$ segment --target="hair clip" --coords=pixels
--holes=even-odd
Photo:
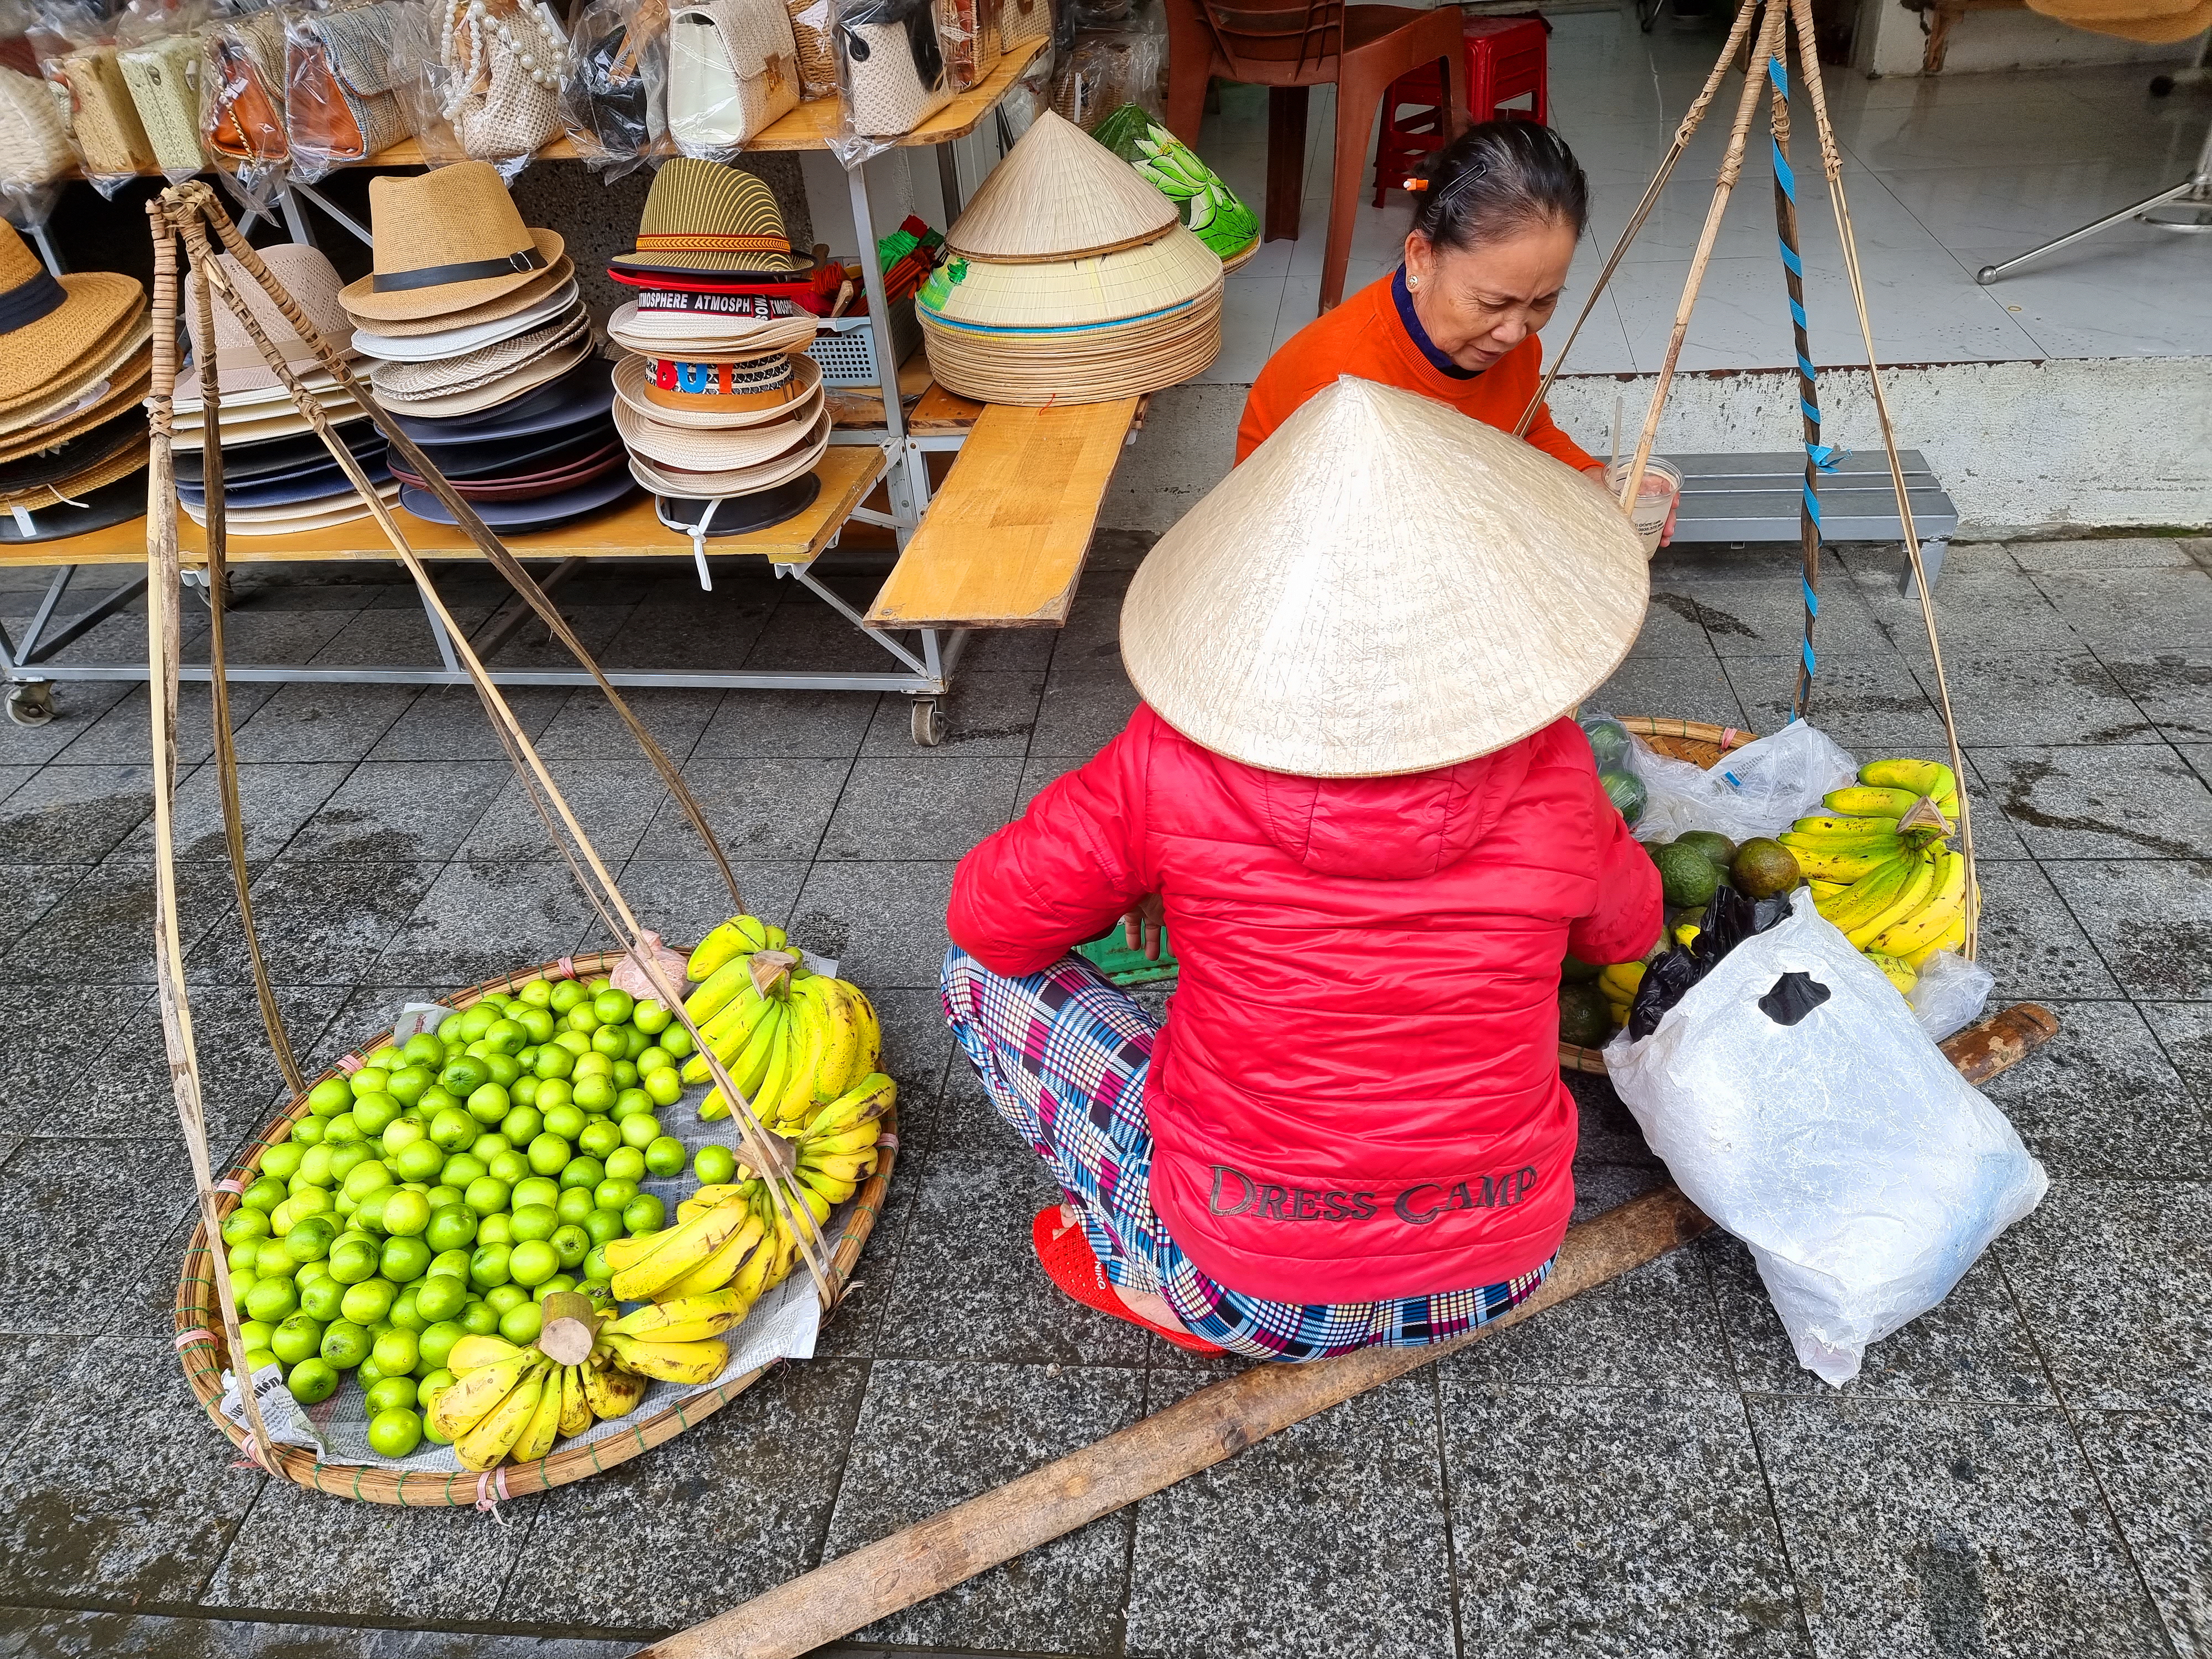
[[[1402,187],[1408,191],[1415,193],[1425,192],[1430,188],[1431,181],[1424,178],[1412,177],[1402,180]]]

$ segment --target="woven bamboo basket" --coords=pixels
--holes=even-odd
[[[558,1447],[541,1461],[500,1466],[496,1491],[501,1498],[521,1497],[574,1482],[624,1462],[696,1425],[766,1375],[766,1366],[692,1395],[595,1443]],[[413,1507],[474,1507],[494,1484],[474,1472],[448,1474],[323,1462],[302,1449],[274,1447],[278,1473],[299,1485],[365,1501]],[[213,1273],[221,1256],[209,1247],[204,1228],[196,1226],[185,1254],[173,1310],[180,1359],[194,1394],[217,1428],[243,1450],[249,1443],[247,1431],[225,1419],[220,1409],[223,1347]],[[882,1206],[896,1152],[896,1111],[885,1116],[879,1166],[851,1201],[853,1212],[829,1264],[836,1292],[841,1300]],[[304,1092],[276,1115],[241,1156],[230,1177],[240,1188],[252,1180],[276,1132],[308,1112]],[[461,1010],[493,991],[514,991],[533,978],[568,976],[557,960],[482,982],[443,1000]],[[624,955],[616,951],[565,959],[576,978],[612,970]],[[226,1218],[240,1200],[234,1192],[218,1195],[218,1217]],[[388,1029],[362,1046],[363,1055],[389,1037]],[[336,1065],[308,1083],[343,1073]]]
[[[1753,741],[1755,732],[1704,722],[1636,716],[1619,716],[1621,726],[1662,755],[1709,769],[1728,753]],[[1561,1070],[1604,1076],[1607,1070],[1601,1050],[1561,1043],[1559,1051]]]

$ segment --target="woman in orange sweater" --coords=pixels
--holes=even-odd
[[[1267,364],[1249,392],[1239,427],[1236,459],[1240,463],[1309,398],[1343,374],[1408,389],[1504,430],[1515,427],[1541,379],[1538,334],[1557,307],[1588,210],[1588,182],[1567,145],[1547,127],[1510,118],[1477,125],[1437,154],[1415,192],[1417,206],[1401,267],[1301,330]],[[1554,423],[1547,407],[1539,407],[1526,434],[1528,442],[1602,483],[1604,468]]]

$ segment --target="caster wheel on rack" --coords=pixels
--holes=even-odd
[[[27,727],[43,726],[54,718],[56,711],[51,682],[33,682],[15,685],[8,693],[6,708],[9,720],[17,726]]]
[[[942,745],[945,733],[940,703],[934,698],[918,698],[911,704],[910,729],[913,740],[919,747],[933,748]]]

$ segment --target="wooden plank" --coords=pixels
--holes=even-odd
[[[1133,398],[1042,409],[987,405],[867,617],[872,626],[1055,627],[1066,618],[1105,489],[1139,401]]]
[[[873,446],[831,446],[816,469],[823,487],[811,507],[789,520],[758,532],[709,540],[709,553],[751,555],[778,562],[801,562],[820,553],[887,469],[884,451]],[[651,497],[642,497],[608,514],[541,532],[517,534],[502,538],[511,551],[525,558],[663,558],[690,556],[690,540],[659,524]],[[284,537],[230,537],[228,563],[387,560],[395,556],[369,518],[350,524]],[[146,526],[142,518],[64,541],[0,546],[0,567],[144,563]],[[480,559],[482,556],[459,528],[416,518],[403,512],[398,516],[411,545],[425,559]],[[180,514],[179,548],[187,563],[204,562],[204,532]]]
[[[851,429],[882,428],[885,423],[881,387],[876,385],[825,386],[825,396],[835,427]],[[911,406],[932,388],[933,383],[926,354],[918,347],[900,367],[898,378],[902,406]]]

